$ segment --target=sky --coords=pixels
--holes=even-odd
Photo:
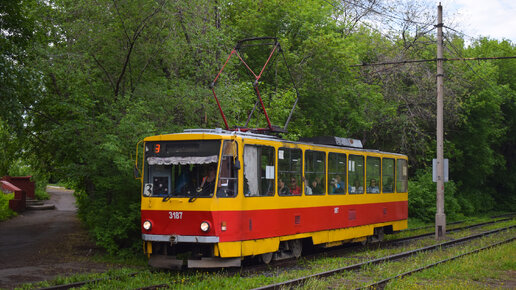
[[[443,5],[444,24],[454,28],[470,37],[478,38],[479,36],[488,37],[500,40],[507,39],[516,45],[516,0],[440,0],[442,7]],[[449,25],[451,19],[453,26]]]

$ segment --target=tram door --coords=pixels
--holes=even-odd
[[[267,146],[255,144],[245,144],[243,154],[243,188],[244,194],[242,206],[243,212],[243,225],[242,232],[245,239],[257,239],[270,237],[271,233],[275,231],[274,226],[276,224],[274,212],[269,209],[274,204],[275,186],[275,176],[276,172],[275,161],[275,148],[271,146]]]

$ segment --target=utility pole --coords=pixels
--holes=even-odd
[[[435,231],[436,229],[435,236],[437,240],[445,238],[446,232],[446,217],[444,209],[444,169],[443,136],[443,90],[444,92],[443,83],[444,74],[443,63],[443,38],[442,29],[443,25],[442,16],[442,7],[440,2],[438,8],[437,40],[437,73],[436,77],[437,81],[437,183],[436,202]]]

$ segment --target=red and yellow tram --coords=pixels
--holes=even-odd
[[[183,133],[146,137],[143,146],[141,227],[145,253],[150,257],[149,264],[158,267],[221,267],[240,266],[243,258],[257,256],[267,263],[274,259],[300,256],[304,244],[334,246],[344,243],[380,239],[386,234],[406,228],[408,211],[407,192],[407,159],[405,155],[362,149],[359,140],[331,137],[309,139],[299,142],[288,141],[266,135],[235,131],[192,129]]]

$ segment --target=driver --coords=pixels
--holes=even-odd
[[[216,173],[215,167],[209,167],[207,176],[203,177],[202,181],[200,185],[197,189],[197,192],[207,196],[211,195],[214,191],[215,187],[215,183]]]

